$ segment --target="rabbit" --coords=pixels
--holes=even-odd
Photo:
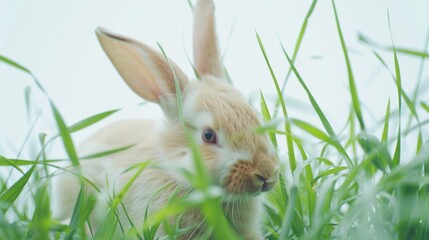
[[[96,29],[96,35],[103,49],[114,66],[130,88],[142,98],[159,105],[165,114],[165,122],[149,120],[124,120],[105,127],[83,142],[78,153],[83,155],[131,145],[129,149],[92,160],[81,161],[81,170],[83,174],[103,189],[108,189],[110,183],[118,192],[135,172],[122,172],[133,164],[149,160],[160,164],[180,166],[191,171],[193,167],[192,154],[184,133],[182,122],[186,125],[201,151],[203,160],[212,183],[223,189],[225,196],[222,200],[222,208],[233,229],[245,239],[263,239],[260,227],[262,216],[262,203],[261,192],[271,191],[279,179],[279,161],[276,151],[266,134],[257,133],[252,130],[261,125],[260,116],[248,103],[242,93],[226,81],[220,57],[215,27],[214,4],[212,0],[198,0],[194,10],[193,43],[193,55],[195,68],[200,78],[190,81],[180,68],[171,60],[164,57],[161,53],[138,41],[112,33],[101,27]],[[123,202],[135,226],[142,226],[146,208],[149,203],[149,213],[154,213],[164,206],[173,192],[185,193],[190,191],[190,185],[177,171],[161,168],[147,168],[138,177],[125,196]],[[69,219],[80,188],[77,178],[68,172],[57,176],[54,182],[54,215],[59,219]],[[197,226],[180,238],[189,239],[204,235],[206,230],[203,223],[204,218],[197,208],[182,215],[180,223],[182,227]],[[181,116],[177,109],[177,102],[175,80],[182,93],[183,104]],[[153,198],[153,194],[167,183],[170,184]],[[162,227],[157,231],[157,236],[165,236]]]

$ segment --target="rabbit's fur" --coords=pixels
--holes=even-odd
[[[192,171],[193,166],[192,154],[184,134],[183,125],[191,133],[200,149],[212,183],[223,188],[225,194],[222,207],[233,228],[245,239],[262,239],[258,225],[261,221],[261,204],[260,192],[271,190],[277,182],[279,165],[275,150],[265,134],[258,134],[253,130],[261,124],[258,116],[239,91],[224,80],[215,31],[214,14],[214,6],[212,0],[199,0],[195,8],[194,33],[194,65],[201,79],[190,81],[174,62],[166,59],[158,52],[140,42],[114,34],[100,28],[96,32],[102,47],[126,83],[140,96],[161,106],[167,119],[165,123],[146,120],[127,120],[110,125],[101,130],[83,143],[79,153],[85,155],[135,144],[129,149],[93,160],[81,161],[81,167],[83,174],[103,190],[110,191],[114,190],[119,191],[135,172],[123,172],[132,164],[149,160],[164,166],[177,166]],[[129,216],[137,227],[142,227],[146,206],[150,202],[149,213],[153,213],[163,207],[174,191],[181,195],[190,191],[190,185],[178,172],[168,168],[147,168],[139,176],[123,200]],[[75,203],[80,186],[78,181],[72,174],[64,173],[55,178],[54,185],[54,215],[61,219],[67,219],[70,215]],[[185,228],[203,222],[203,217],[198,208],[187,212],[182,216],[180,224]],[[175,79],[182,92],[183,100],[182,116],[178,116]],[[190,232],[184,235],[184,239],[200,236],[205,230],[204,223]],[[216,142],[208,143],[204,137],[204,131],[209,128],[215,131]],[[154,193],[163,186],[167,186],[154,197]],[[157,236],[163,236],[163,230],[161,226]]]

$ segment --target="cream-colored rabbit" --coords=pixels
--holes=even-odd
[[[81,162],[82,172],[104,190],[109,190],[106,181],[116,189],[120,189],[134,173],[122,173],[132,164],[148,160],[162,164],[179,166],[189,170],[193,169],[191,151],[187,143],[177,109],[175,83],[175,76],[178,81],[183,97],[183,107],[182,120],[195,138],[203,156],[204,162],[213,184],[220,186],[229,197],[224,198],[222,207],[226,216],[234,229],[245,239],[261,239],[260,228],[262,203],[260,193],[271,190],[277,182],[279,165],[275,150],[265,134],[256,134],[253,130],[261,124],[258,116],[239,91],[224,80],[222,64],[220,60],[214,20],[214,6],[212,0],[199,0],[195,6],[194,31],[194,65],[201,79],[190,81],[173,61],[168,61],[157,51],[140,42],[108,32],[104,29],[98,28],[96,34],[104,50],[122,77],[135,93],[147,100],[159,104],[167,118],[166,122],[143,120],[131,120],[119,122],[104,128],[81,145],[80,154],[88,154],[135,144],[132,148],[97,159]],[[163,206],[175,190],[185,192],[189,191],[190,185],[175,171],[159,168],[148,168],[141,173],[123,200],[131,219],[138,228],[142,226],[146,207],[150,200],[149,212],[154,213]],[[59,174],[54,183],[54,215],[61,219],[69,218],[79,191],[79,183],[72,174]],[[185,226],[192,226],[203,221],[202,214],[196,210],[182,215],[180,225]],[[205,232],[204,227],[196,228],[183,235],[184,239],[196,237]],[[169,188],[158,193],[156,198],[150,199],[153,194],[166,183],[170,183]],[[158,236],[163,236],[163,229],[159,228]]]

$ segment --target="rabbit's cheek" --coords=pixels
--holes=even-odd
[[[261,192],[262,185],[256,182],[254,178],[254,169],[249,161],[239,161],[234,164],[225,180],[224,185],[225,190],[230,193],[237,194],[257,194]]]
[[[205,144],[201,144],[200,148],[204,162],[205,165],[211,178],[215,183],[219,182],[217,175],[219,166],[219,156],[220,158],[218,151],[216,151],[216,147],[214,146],[209,145]]]

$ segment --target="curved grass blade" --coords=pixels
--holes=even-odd
[[[360,134],[358,137],[358,141],[362,148],[366,154],[370,154],[372,151],[376,151],[376,155],[373,160],[373,164],[384,173],[386,174],[387,173],[386,169],[388,168],[386,167],[392,167],[392,159],[386,145],[379,142],[377,138],[371,135],[367,134]]]
[[[76,202],[75,206],[73,210],[69,225],[70,231],[64,239],[73,239],[75,232],[79,230],[80,235],[81,239],[86,239],[85,223],[88,219],[91,213],[95,206],[96,201],[94,196],[90,195],[89,197],[87,194],[87,186],[82,183]]]
[[[313,185],[320,179],[337,173],[348,169],[348,167],[343,167],[339,166],[341,167],[335,167],[331,169],[325,171],[321,173],[312,180],[311,184]]]
[[[420,123],[420,122],[414,103],[415,102],[411,100],[405,92],[401,86],[400,91],[401,89],[401,95],[405,102],[411,113],[412,114],[410,115],[415,117],[417,122]],[[382,64],[390,73],[392,76],[392,78],[396,85],[398,84],[398,81],[396,79],[396,78],[395,74],[393,74],[386,63],[377,52],[373,51],[374,54],[377,58]]]
[[[92,125],[115,113],[121,109],[116,109],[114,110],[106,111],[92,116],[82,120],[68,127],[70,133],[73,133],[83,129]]]
[[[339,36],[346,63],[348,74],[349,83],[350,91],[352,99],[352,104],[360,125],[361,130],[365,130],[365,124],[362,116],[362,112],[355,82],[354,77],[352,70],[351,64],[348,53],[347,47],[345,43],[341,28],[334,0],[332,0],[332,2],[335,18],[337,29]]]
[[[163,48],[158,42],[157,44],[158,46],[161,51],[164,58],[167,61],[170,68],[170,70],[173,74],[174,83],[176,92],[177,108],[179,118],[180,118],[184,115],[182,114],[183,110],[183,99],[179,83],[177,76],[172,65]]]
[[[135,146],[135,144],[131,145],[130,145],[123,147],[116,148],[109,150],[105,151],[96,153],[94,154],[83,156],[79,159],[84,160],[89,159],[100,158],[106,156],[111,155],[115,153],[121,152],[131,148]]]
[[[290,192],[290,196],[288,205],[280,231],[280,238],[278,239],[289,239],[289,233],[291,228],[293,224],[293,219],[294,221],[296,213],[295,208],[296,202],[298,198],[298,190],[296,186],[292,186]]]
[[[14,61],[9,58],[6,57],[2,55],[0,55],[0,61],[1,61],[13,67],[25,72],[29,74],[32,74],[30,70],[29,70],[23,66]]]
[[[384,125],[381,139],[381,143],[387,143],[388,137],[389,126],[390,114],[390,99],[389,99],[385,115]]]
[[[309,8],[302,24],[301,25],[300,31],[297,40],[295,44],[294,51],[292,57],[292,61],[295,62],[297,56],[303,39],[306,31],[309,20],[312,14],[313,13],[317,3],[317,0],[313,0],[313,1]],[[285,88],[291,73],[291,68],[289,68],[282,86],[281,89],[282,94],[285,90]],[[274,114],[275,117],[277,114],[277,110],[280,102],[277,99],[276,104],[276,106]]]
[[[3,205],[0,211],[4,214],[18,197],[20,195],[31,176],[36,166],[37,165],[33,165],[23,176],[4,192],[0,195],[0,201]]]
[[[345,158],[349,168],[352,168],[353,166],[351,159],[339,141],[338,138],[329,122],[316,101],[305,83],[294,65],[291,60],[289,56],[284,48],[282,44],[281,43],[282,50],[298,80],[306,92],[309,99],[314,109],[318,115],[325,129],[329,135],[332,140],[337,144],[335,145],[337,149],[343,156]]]
[[[260,103],[262,115],[264,119],[264,120],[268,122],[272,120],[271,117],[270,113],[268,108],[264,97],[262,91],[260,91]],[[275,133],[271,132],[268,132],[268,135],[271,141],[276,149],[278,148],[278,146],[276,138]]]
[[[388,20],[389,30],[393,48],[394,59],[395,69],[395,76],[397,84],[398,98],[398,131],[397,142],[393,158],[393,165],[396,166],[400,163],[401,147],[401,125],[402,105],[402,101],[401,94],[402,90],[401,75],[399,63],[397,56],[392,34],[390,20],[389,11],[388,14]]]
[[[373,47],[383,50],[391,51],[395,51],[398,53],[422,58],[424,59],[429,58],[429,52],[421,51],[413,49],[407,48],[395,48],[395,49],[391,46],[385,46],[374,41],[368,38],[368,37],[361,33],[358,34],[358,39],[362,42]]]
[[[256,33],[257,40],[260,48],[264,57],[265,61],[270,72],[272,78],[274,82],[278,98],[279,99],[285,121],[285,126],[284,124],[286,135],[286,140],[287,144],[289,161],[291,169],[292,175],[296,167],[296,162],[294,150],[293,143],[291,128],[290,123],[288,120],[288,115],[281,89],[280,88],[276,77],[270,63],[261,39],[258,33]]]
[[[429,105],[428,105],[424,102],[420,102],[420,104],[423,109],[429,113]]]
[[[296,119],[291,119],[291,122],[296,126],[300,128],[310,134],[314,137],[323,141],[330,144],[331,145],[336,146],[336,142],[333,140],[327,135],[322,131],[313,125],[304,121]]]
[[[68,156],[72,162],[73,166],[79,166],[79,161],[78,157],[73,141],[71,137],[70,132],[65,123],[61,115],[58,110],[52,102],[51,103],[51,108],[54,114],[54,115],[60,135],[62,139],[63,145],[66,151]]]

